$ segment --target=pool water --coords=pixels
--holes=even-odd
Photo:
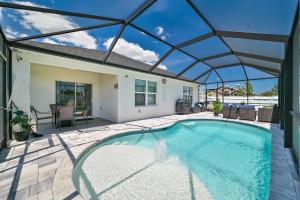
[[[80,193],[79,177],[82,172],[82,167],[88,158],[94,155],[98,149],[108,146],[125,145],[148,149],[155,151],[159,143],[164,141],[166,154],[171,157],[176,157],[184,167],[191,171],[205,186],[213,199],[220,200],[226,200],[255,199],[264,200],[269,198],[270,170],[271,135],[268,130],[254,126],[233,122],[214,120],[191,120],[177,123],[169,128],[154,131],[140,132],[114,138],[93,147],[81,157],[74,168],[73,177],[74,183],[77,189]]]

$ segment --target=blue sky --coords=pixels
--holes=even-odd
[[[291,21],[297,0],[293,0],[288,4],[283,0],[273,0],[271,5],[269,0],[254,0],[250,1],[230,0],[222,2],[215,0],[194,0],[195,4],[203,9],[204,14],[210,19],[213,26],[221,30],[246,31],[265,33],[288,34],[291,27]],[[175,45],[212,31],[184,0],[159,0],[132,22],[134,24],[155,35],[161,39]],[[0,17],[2,28],[9,38],[19,38],[38,34],[71,29],[99,24],[108,23],[107,21],[91,19],[17,10],[2,8]],[[125,19],[137,8],[142,4],[143,0],[126,1],[122,0],[88,0],[74,0],[71,4],[69,0],[5,0],[9,2],[18,3],[33,6],[38,6],[69,11],[79,12],[110,17]],[[153,66],[171,47],[137,30],[128,25],[124,32],[113,50],[118,53]],[[108,27],[38,39],[37,41],[63,45],[75,46],[106,51],[109,47],[120,26],[116,25]],[[224,38],[234,49],[249,53],[259,52],[260,55],[282,57],[284,50],[284,45],[280,43],[243,40],[235,40],[228,38]],[[230,51],[218,37],[213,37],[201,42],[181,48],[197,58],[201,58]],[[180,72],[196,60],[178,51],[175,51],[157,67],[176,73]],[[237,80],[245,78],[240,66],[226,70],[219,70],[219,74],[226,80]],[[192,79],[210,68],[201,62],[182,75]],[[232,55],[225,58],[207,61],[212,66],[217,66],[221,63],[226,64],[235,64],[238,59]],[[250,78],[261,78],[270,76],[247,67]],[[214,81],[219,79],[213,72],[209,80]],[[247,11],[256,9],[256,16]],[[265,84],[257,88],[268,88]],[[271,47],[270,51],[261,47]],[[270,11],[265,13],[266,7]]]

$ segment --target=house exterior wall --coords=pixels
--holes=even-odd
[[[109,84],[116,79],[115,76],[97,73],[88,72],[76,70],[71,70],[64,68],[50,66],[46,65],[36,64],[31,64],[30,73],[31,80],[30,81],[30,104],[34,106],[37,110],[42,111],[49,111],[50,107],[48,105],[56,103],[56,81],[74,82],[81,83],[91,84],[92,88],[92,115],[114,121],[117,119],[117,113],[111,106],[115,98],[113,93],[116,93],[115,96],[116,96],[117,92],[113,90],[107,90]],[[105,98],[111,99],[111,101],[106,101]]]
[[[43,99],[47,99],[48,102],[37,108],[43,110],[49,107],[50,102],[55,102],[55,88],[52,81],[61,79],[72,80],[82,80],[85,84],[87,79],[96,79],[93,74],[99,75],[99,87],[93,88],[93,111],[96,117],[102,117],[117,122],[121,122],[173,114],[175,113],[175,104],[178,98],[182,98],[183,94],[183,86],[188,86],[193,87],[193,104],[198,100],[198,84],[190,82],[166,78],[166,84],[162,84],[163,77],[159,76],[117,68],[105,65],[92,63],[63,57],[23,50],[13,52],[12,58],[13,78],[13,91],[12,95],[13,101],[23,110],[29,113],[31,104],[38,104],[39,98]],[[157,105],[153,106],[147,106],[135,107],[134,102],[134,97],[135,79],[153,80],[157,82]],[[54,68],[52,69],[61,68],[68,71],[61,74],[57,73],[48,74],[48,70],[43,72],[42,68],[45,69]],[[43,73],[47,78],[41,78],[38,73]],[[82,76],[88,72],[88,77]],[[44,95],[39,93],[43,91]],[[98,94],[95,90],[99,90]],[[94,95],[100,95],[97,97]]]

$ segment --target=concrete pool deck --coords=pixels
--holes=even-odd
[[[33,138],[26,142],[12,142],[9,148],[0,151],[0,199],[83,199],[75,190],[72,181],[72,170],[76,159],[83,150],[92,144],[109,136],[129,131],[165,127],[170,125],[180,120],[189,119],[201,119],[210,118],[215,119],[212,113],[206,112],[201,113],[186,115],[173,115],[129,122],[117,124],[111,124],[100,126],[96,126],[73,130],[67,129],[63,129],[59,132],[51,131],[43,137],[37,138]],[[283,147],[283,131],[275,124],[243,121],[243,122],[258,125],[269,129],[272,133],[272,149],[270,199],[274,199],[295,200],[299,198],[299,182],[296,170],[295,170],[289,150]]]

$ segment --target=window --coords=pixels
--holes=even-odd
[[[188,102],[192,102],[193,96],[193,88],[192,87],[184,86],[183,87],[183,99],[187,100]]]
[[[77,112],[86,111],[87,111],[90,116],[91,112],[91,85],[89,84],[76,83],[72,82],[67,82],[57,81],[56,84],[56,104],[66,106],[75,106]]]
[[[135,106],[155,105],[156,105],[157,84],[155,81],[149,81],[137,79],[135,81]]]

